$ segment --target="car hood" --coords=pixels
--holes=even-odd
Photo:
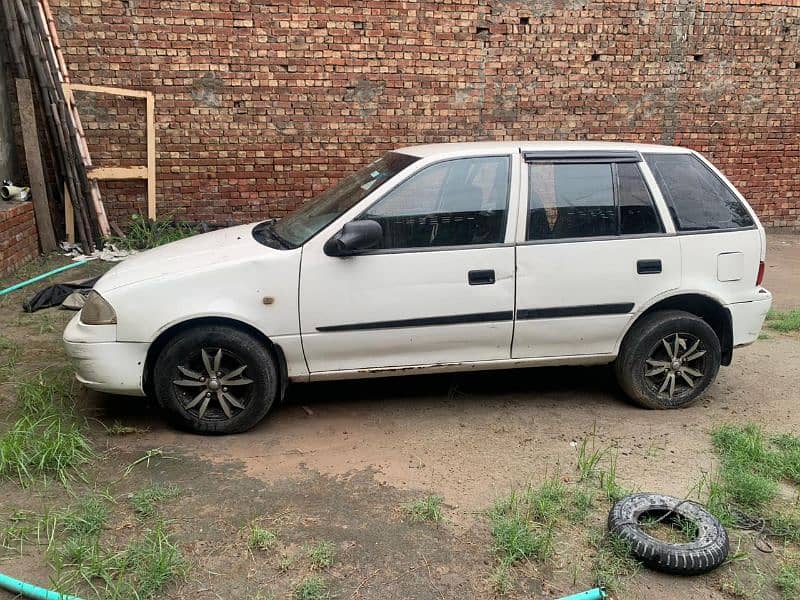
[[[279,251],[260,244],[251,236],[255,224],[232,227],[198,235],[171,243],[133,255],[111,269],[96,283],[95,288],[101,294],[105,292],[146,280],[188,273],[204,269],[219,268],[221,264],[250,259],[257,253],[274,253]]]

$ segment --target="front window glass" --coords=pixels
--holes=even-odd
[[[456,159],[441,162],[425,168],[389,192],[358,219],[378,221],[383,231],[383,239],[378,249],[400,249],[499,243],[504,241],[509,192],[509,173],[510,159],[506,156]]]
[[[754,226],[754,222],[746,208],[724,182],[720,179],[696,157],[690,154],[653,154],[644,154],[647,162],[666,201],[678,231],[688,231],[738,228]]]
[[[340,181],[311,200],[289,215],[280,220],[271,227],[271,233],[289,247],[298,247],[304,243],[391,178],[416,161],[419,158],[394,152],[390,152],[374,162]]]

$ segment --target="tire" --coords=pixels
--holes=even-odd
[[[156,360],[153,374],[154,390],[157,401],[173,423],[181,428],[203,434],[229,434],[242,432],[252,428],[263,419],[274,403],[279,389],[279,384],[275,360],[264,342],[240,330],[224,326],[212,325],[195,328],[182,332],[167,343]]]
[[[608,531],[618,536],[629,544],[631,554],[645,565],[655,570],[678,575],[694,575],[709,572],[722,564],[728,555],[729,547],[728,535],[721,523],[699,504],[660,494],[641,493],[624,497],[612,507],[608,519]],[[663,521],[678,519],[693,523],[698,533],[692,542],[681,544],[671,544],[647,535],[638,521],[647,514],[659,518],[666,516]]]
[[[676,310],[655,311],[644,317],[632,327],[623,341],[615,366],[617,379],[622,389],[635,403],[650,409],[670,409],[688,406],[699,398],[715,380],[721,364],[721,351],[720,342],[714,330],[702,319],[690,313]],[[673,383],[668,382],[671,375]],[[663,367],[663,372],[657,372]]]

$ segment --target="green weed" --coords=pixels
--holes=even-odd
[[[495,591],[498,595],[504,595],[510,591],[513,585],[510,569],[509,565],[504,562],[500,562],[494,569],[491,576],[492,585]]]
[[[767,316],[767,325],[771,328],[783,332],[788,332],[800,330],[800,308],[796,308],[785,312],[774,310],[770,310]]]
[[[20,416],[0,438],[0,477],[16,479],[24,486],[41,477],[45,479],[52,476],[58,479],[65,485],[78,473],[78,469],[93,458],[94,452],[88,440],[81,431],[82,421],[78,418],[74,405],[74,398],[70,386],[53,373],[41,374],[40,379],[23,382],[17,387],[17,394]]]
[[[180,489],[176,486],[172,484],[166,485],[160,483],[156,483],[134,493],[131,499],[134,509],[138,516],[144,519],[152,518],[157,512],[157,505],[167,500],[177,497],[180,493]]]
[[[633,576],[639,571],[640,565],[630,554],[630,546],[626,541],[618,536],[610,534],[604,536],[596,533],[591,541],[596,551],[592,567],[592,574],[596,585],[612,592],[619,590],[623,585],[623,580]]]
[[[800,514],[796,508],[775,507],[781,479],[800,484],[800,437],[787,434],[776,435],[768,439],[761,428],[753,423],[744,426],[724,425],[712,432],[712,440],[721,460],[721,466],[716,477],[709,482],[707,506],[725,525],[734,524],[742,515],[764,518],[768,529],[772,534],[793,541],[800,540]]]
[[[404,510],[407,514],[412,522],[420,522],[429,521],[437,523],[441,522],[444,518],[442,509],[443,497],[432,494],[404,505]]]
[[[120,249],[133,250],[145,250],[195,235],[200,232],[198,228],[189,224],[175,221],[171,216],[164,217],[153,220],[144,218],[141,214],[134,214],[131,218],[131,223],[124,237],[111,237],[107,240]]]
[[[776,584],[781,591],[782,597],[787,600],[795,598],[800,594],[800,555],[790,554],[785,560],[781,562],[775,581]]]
[[[503,564],[512,565],[523,559],[534,558],[538,560],[544,560],[551,557],[553,552],[554,524],[545,525],[532,523],[518,515],[498,515],[494,517],[491,531],[494,541],[493,550]]]
[[[248,544],[251,549],[266,551],[272,548],[277,540],[277,535],[273,532],[263,528],[255,524],[251,524],[249,532]]]
[[[568,512],[568,518],[573,523],[580,523],[584,521],[594,507],[596,496],[595,492],[591,490],[578,488],[573,491],[570,508]]]
[[[99,597],[112,600],[145,599],[160,597],[162,588],[170,582],[185,576],[186,565],[179,549],[170,539],[163,522],[157,522],[153,528],[146,530],[142,537],[134,540],[121,550],[117,551],[104,546],[97,535],[89,532],[73,532],[60,542],[52,544],[48,556],[56,572],[56,590],[72,590],[82,583],[89,585]]]
[[[581,482],[592,480],[598,474],[599,468],[599,464],[604,454],[604,450],[595,448],[595,435],[593,434],[583,439],[579,447],[577,462],[577,466]],[[591,440],[591,446],[588,445]]]
[[[307,558],[314,569],[325,569],[331,566],[335,559],[336,551],[336,547],[332,542],[326,541],[322,541],[306,547],[305,552]]]
[[[0,383],[7,381],[11,376],[21,354],[21,350],[19,345],[4,336],[0,335]]]
[[[599,482],[600,488],[606,497],[608,501],[613,503],[619,500],[629,493],[626,489],[619,484],[617,480],[617,454],[612,454],[609,460],[609,465],[607,470],[599,472]]]
[[[294,596],[295,600],[328,600],[332,597],[325,580],[318,576],[311,576],[302,580],[294,589]]]
[[[563,513],[567,502],[567,488],[559,479],[554,477],[547,480],[536,488],[529,486],[521,492],[513,491],[506,497],[497,501],[490,514],[493,551],[501,563],[510,566],[524,559],[534,558],[538,560],[545,560],[551,557],[554,551],[554,538],[556,522]]]
[[[136,434],[144,434],[150,432],[149,428],[142,428],[124,425],[118,421],[114,421],[111,426],[106,426],[106,431],[109,436],[122,436]]]

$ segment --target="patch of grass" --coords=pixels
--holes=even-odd
[[[530,515],[536,520],[541,522],[548,523],[555,521],[564,508],[567,497],[567,489],[563,482],[559,479],[555,477],[544,481],[539,488],[528,488],[525,493],[525,500],[530,510]]]
[[[738,561],[738,566],[729,565],[727,569],[718,580],[719,589],[732,597],[747,600],[766,597],[768,579],[753,561],[746,557]],[[775,596],[771,589],[769,596]]]
[[[608,468],[599,473],[599,482],[600,488],[609,502],[614,503],[627,495],[629,491],[619,484],[617,480],[617,454],[610,455]]]
[[[785,503],[777,503],[781,480],[800,484],[800,437],[789,434],[776,435],[768,438],[760,427],[754,424],[748,424],[744,426],[724,425],[712,432],[712,440],[721,460],[721,466],[716,477],[709,482],[707,508],[726,525],[734,524],[741,516],[764,518],[767,530],[773,535],[792,541],[800,541],[800,513],[796,507],[787,507]]]
[[[17,389],[17,394],[20,417],[0,438],[0,477],[17,479],[21,485],[26,485],[39,478],[55,477],[65,485],[78,473],[78,469],[95,456],[90,443],[82,431],[82,420],[77,417],[71,386],[56,374],[44,373],[37,379],[29,380],[20,384]]]
[[[543,525],[533,523],[518,515],[498,515],[494,517],[491,531],[494,541],[493,550],[500,560],[501,564],[512,565],[523,559],[534,558],[538,560],[544,560],[551,557],[553,552],[554,524]]]
[[[294,596],[295,600],[327,600],[333,598],[324,579],[318,576],[310,576],[302,580],[294,589]]]
[[[508,593],[513,586],[513,583],[509,565],[501,561],[494,569],[491,576],[492,585],[495,591],[499,595],[504,595]]]
[[[795,598],[800,594],[800,555],[794,554],[790,554],[781,563],[779,567],[778,573],[775,579],[775,583],[780,590],[783,598],[787,600]]]
[[[432,494],[411,502],[403,506],[404,510],[407,514],[412,522],[423,522],[428,521],[438,523],[442,522],[444,518],[442,508],[443,498],[438,495]]]
[[[0,334],[0,383],[7,381],[11,377],[17,362],[21,354],[21,350],[18,344]]]
[[[306,547],[305,552],[306,556],[310,563],[312,568],[317,569],[324,569],[329,568],[333,564],[336,554],[336,547],[331,541],[321,541],[317,543]]]
[[[682,544],[689,543],[697,538],[699,531],[698,527],[695,522],[683,518],[675,513],[666,517],[649,514],[639,520],[640,527],[650,536],[661,540],[671,544]]]
[[[170,215],[153,220],[148,219],[139,214],[134,214],[131,218],[131,223],[124,237],[111,237],[107,240],[118,248],[128,250],[145,250],[198,234],[200,230],[196,227],[187,223],[177,222]]]
[[[74,532],[59,543],[53,543],[47,555],[56,573],[56,591],[74,590],[81,582],[89,585],[99,597],[112,600],[145,599],[161,597],[163,588],[170,582],[186,576],[186,564],[179,549],[171,540],[163,522],[157,522],[154,527],[145,531],[143,536],[132,541],[120,551],[104,547],[97,535],[87,532]]]
[[[114,421],[111,426],[106,426],[106,431],[109,436],[115,436],[136,435],[148,433],[151,429],[147,428],[141,428],[133,426],[128,426],[124,425],[118,421]]]
[[[254,550],[259,550],[266,551],[272,548],[275,544],[277,540],[277,535],[273,532],[257,525],[255,523],[250,525],[248,543],[249,547]]]
[[[733,502],[746,509],[760,509],[777,495],[779,479],[788,479],[796,483],[800,482],[800,438],[786,434],[774,437],[768,441],[760,427],[752,423],[744,426],[724,425],[716,429],[712,434],[713,443],[720,456],[722,463],[720,477],[724,490]]]
[[[594,490],[578,488],[573,491],[569,508],[568,515],[569,520],[573,523],[581,523],[588,517],[595,504],[596,495]]]
[[[139,490],[132,495],[131,499],[134,509],[138,516],[144,519],[151,518],[156,515],[158,506],[157,505],[167,500],[177,497],[180,493],[180,488],[172,484],[167,485],[159,483],[156,483],[148,487]]]
[[[778,311],[773,309],[769,311],[766,319],[768,327],[783,332],[788,332],[800,330],[800,307],[789,311]]]
[[[623,587],[624,579],[629,578],[638,573],[640,565],[630,554],[630,545],[623,539],[613,534],[601,535],[597,532],[591,542],[596,552],[592,567],[592,574],[595,584],[611,592],[617,591]]]
[[[580,481],[585,482],[593,479],[599,473],[599,464],[604,454],[604,450],[595,448],[596,439],[594,434],[583,439],[579,447],[577,462],[577,468],[579,473]]]
[[[567,502],[567,488],[560,479],[554,477],[545,481],[538,487],[529,486],[521,492],[513,491],[506,497],[498,501],[490,512],[491,532],[493,539],[493,551],[501,563],[510,566],[524,559],[546,560],[552,556],[556,522],[564,512]]]
[[[296,556],[286,553],[282,553],[278,565],[278,570],[281,572],[286,572],[292,568],[296,561]]]

